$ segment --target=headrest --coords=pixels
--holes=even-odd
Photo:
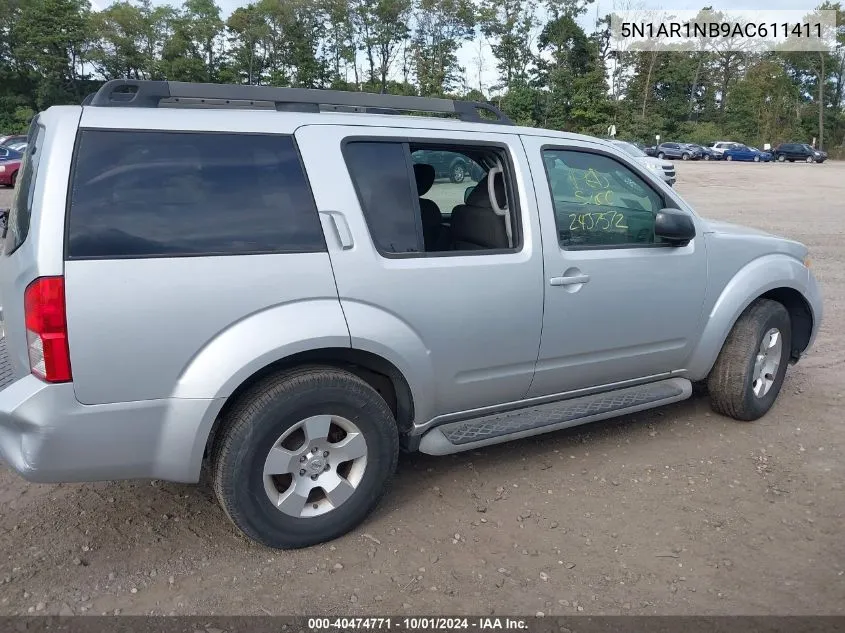
[[[488,191],[488,177],[486,174],[474,188],[467,198],[466,204],[478,207],[492,208],[492,206]],[[495,192],[500,208],[504,208],[507,200],[502,174],[497,174],[494,183]]]
[[[435,171],[434,167],[428,164],[420,163],[415,163],[413,166],[418,194],[418,196],[422,196],[426,194],[434,183],[435,177]]]

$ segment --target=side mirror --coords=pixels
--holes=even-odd
[[[676,246],[685,246],[695,237],[696,233],[694,223],[690,215],[685,212],[675,209],[662,209],[656,215],[654,229],[655,237],[662,238]]]
[[[466,204],[471,194],[475,188],[474,186],[470,186],[465,189],[463,197],[464,203]]]

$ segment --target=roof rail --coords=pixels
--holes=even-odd
[[[402,111],[415,112],[442,113],[454,115],[462,121],[514,125],[512,121],[495,106],[481,102],[372,93],[246,85],[238,85],[116,79],[105,83],[94,96],[86,98],[84,105],[99,107],[134,107],[155,108],[161,106],[236,108],[273,107],[278,111],[319,112],[326,110],[397,114]]]

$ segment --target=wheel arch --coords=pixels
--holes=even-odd
[[[273,362],[259,369],[245,379],[225,400],[205,439],[205,456],[211,450],[228,412],[252,386],[269,376],[300,367],[313,366],[322,366],[348,371],[366,382],[384,398],[394,415],[400,433],[406,433],[412,429],[414,417],[414,398],[409,382],[400,370],[390,361],[372,352],[352,348],[330,347],[299,352]]]
[[[817,322],[821,317],[821,307],[814,282],[810,283],[810,275],[800,262],[793,258],[781,255],[770,255],[753,260],[737,273],[724,288],[707,316],[703,332],[687,364],[686,375],[693,381],[703,380],[708,376],[733,326],[745,310],[758,299],[765,298],[779,301],[789,312],[792,325],[792,349],[789,354],[795,363],[812,342]]]

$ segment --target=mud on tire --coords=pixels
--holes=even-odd
[[[774,404],[783,383],[791,351],[791,326],[789,314],[783,304],[767,299],[758,299],[745,310],[735,324],[728,336],[707,381],[712,407],[717,412],[741,421],[751,421],[762,417]],[[773,331],[780,340],[772,339]]]
[[[212,452],[212,479],[218,501],[231,521],[247,536],[270,547],[280,549],[304,547],[340,537],[363,521],[384,494],[396,468],[398,453],[398,432],[395,420],[386,402],[371,386],[351,373],[328,367],[313,367],[270,376],[248,389],[225,415]],[[300,495],[303,510],[280,509],[286,493],[313,487],[318,496]],[[363,451],[363,467],[361,457],[341,463],[342,448],[346,440],[357,436],[357,456]],[[343,482],[343,494],[339,502],[319,486],[322,477],[331,482]],[[271,451],[289,465],[269,470]],[[317,419],[325,433],[308,433],[306,422]],[[267,475],[288,469],[292,473]],[[357,468],[354,475],[342,468]],[[345,430],[355,431],[344,437]],[[295,437],[302,430],[302,438]]]

